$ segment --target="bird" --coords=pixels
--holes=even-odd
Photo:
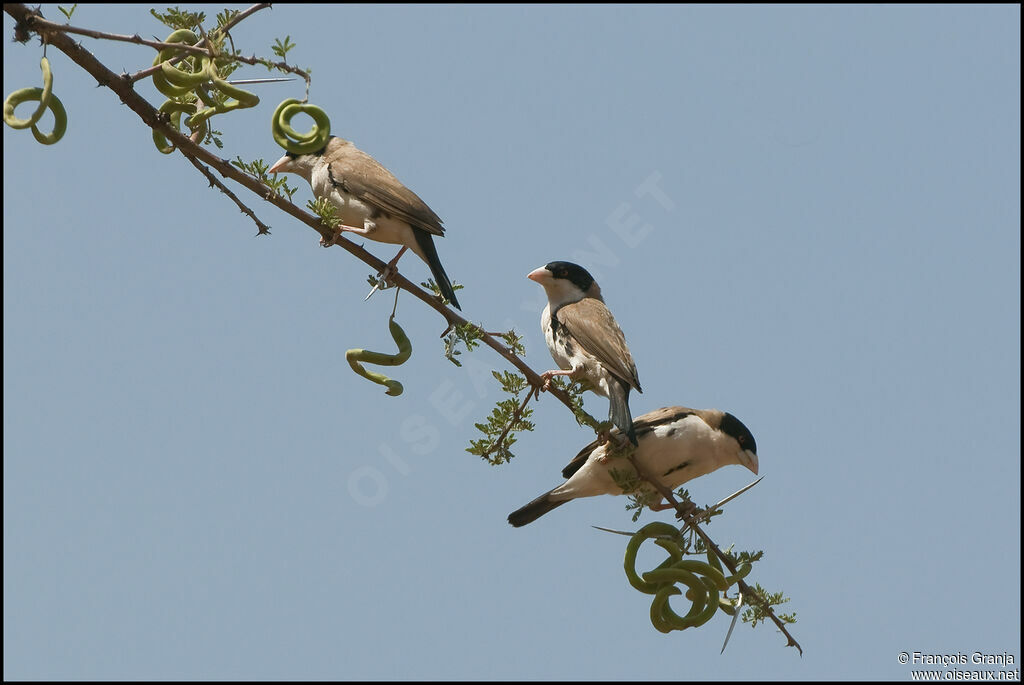
[[[743,423],[733,415],[716,409],[704,410],[670,405],[639,416],[633,424],[640,441],[632,456],[644,469],[671,489],[730,464],[745,466],[756,475],[759,469],[755,438]],[[541,495],[508,516],[509,523],[516,528],[526,525],[554,509],[574,499],[606,494],[615,495],[625,494],[612,475],[612,470],[623,470],[628,475],[635,471],[630,463],[620,457],[610,456],[609,451],[614,449],[614,443],[595,440],[582,449],[562,471],[562,476],[567,479],[563,484]],[[671,507],[647,484],[641,486],[642,492],[653,493],[648,505],[655,512]]]
[[[541,325],[550,354],[560,369],[548,371],[541,375],[544,390],[548,388],[552,377],[562,375],[577,380],[584,380],[592,391],[610,400],[609,419],[636,445],[636,437],[628,404],[630,389],[642,392],[634,362],[621,329],[603,299],[600,288],[587,269],[571,262],[554,261],[529,273],[527,277],[541,285],[546,291],[548,302],[541,315]]]
[[[268,169],[268,173],[294,173],[308,181],[315,197],[328,199],[337,210],[341,225],[335,228],[337,232],[349,231],[376,241],[401,245],[401,250],[383,271],[385,281],[406,249],[411,249],[428,265],[442,295],[457,309],[461,308],[449,278],[440,262],[433,239],[445,235],[442,221],[419,196],[405,186],[387,169],[374,158],[356,147],[353,143],[332,135],[322,150],[308,154],[287,153]]]

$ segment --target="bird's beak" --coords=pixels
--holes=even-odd
[[[551,278],[551,272],[545,267],[541,267],[527,274],[527,278],[538,283],[543,283]]]
[[[288,155],[284,155],[283,157],[278,160],[275,164],[268,169],[268,174],[279,173],[286,171],[286,168],[292,160]]]
[[[754,475],[757,475],[759,470],[759,463],[757,454],[751,450],[742,450],[740,456],[741,464],[753,472]]]

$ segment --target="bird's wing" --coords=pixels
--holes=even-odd
[[[698,411],[682,406],[670,406],[653,410],[634,419],[633,426],[638,438],[662,424],[677,420]],[[573,476],[586,462],[593,451],[599,446],[599,442],[595,440],[583,448],[569,463],[562,471],[562,476],[567,479]],[[615,437],[621,432],[617,429],[613,429],[611,433]]]
[[[578,342],[588,352],[598,359],[607,370],[636,390],[641,390],[637,375],[636,367],[621,330],[610,311],[602,301],[588,297],[577,302],[561,306],[556,313],[557,319]]]
[[[388,170],[370,155],[349,144],[337,152],[329,161],[332,180],[346,192],[400,220],[437,236],[445,235],[442,221],[420,197],[406,187]]]
[[[596,439],[581,450],[569,463],[562,471],[562,476],[567,479],[571,478],[587,461],[591,453],[598,447],[599,443]]]

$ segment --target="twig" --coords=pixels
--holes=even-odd
[[[233,54],[224,56],[235,61],[250,65],[260,65],[269,66],[302,77],[306,82],[308,88],[311,78],[309,73],[297,67],[290,65],[285,62],[274,62],[254,56],[248,57]],[[145,79],[160,69],[162,65],[158,64],[131,74],[123,74],[123,78],[132,83]],[[182,59],[185,55],[178,55],[166,61],[172,65]],[[184,47],[184,44],[171,44],[175,47]],[[202,54],[208,54],[207,50],[202,50]]]
[[[693,516],[696,521],[700,521],[704,519],[709,522],[710,518],[708,515],[722,508],[726,504],[749,490],[763,480],[764,476],[762,476],[717,503],[699,511],[694,511]]]
[[[54,32],[67,33],[86,36],[94,39],[124,42],[147,46],[158,50],[173,49],[181,53],[168,60],[168,64],[176,64],[189,54],[210,55],[209,49],[204,47],[205,37],[193,45],[182,43],[168,43],[161,41],[144,39],[137,33],[132,35],[118,34],[53,22],[35,14],[31,23],[31,28],[41,34],[46,34],[47,38]],[[311,77],[306,71],[283,62],[273,62],[254,56],[248,57],[232,54],[224,56],[249,65],[263,65],[300,76],[308,83]],[[262,3],[250,7],[239,13],[217,31],[227,34],[229,30],[241,21],[259,10],[270,7],[270,3]],[[148,77],[161,68],[160,64],[148,67],[133,74],[124,76],[127,80],[133,83]]]
[[[160,41],[144,39],[137,34],[129,35],[117,34],[52,22],[38,16],[34,21],[33,29],[41,33],[47,33],[55,31],[86,36],[97,39],[132,43],[151,47],[158,50],[169,49],[174,49],[201,55],[205,55],[209,53],[205,48],[181,43],[167,43]]]
[[[485,459],[496,449],[502,444],[511,429],[519,420],[523,410],[532,396],[537,395],[539,400],[539,392],[537,386],[530,386],[525,398],[514,412],[510,420],[506,424],[501,433],[480,457]]]
[[[698,518],[712,511],[717,511],[756,485],[765,478],[762,476],[748,485],[744,485],[737,490],[731,495],[718,503],[713,505],[702,511],[699,511],[693,515]],[[589,526],[607,532],[612,532],[619,536],[626,536],[631,538],[637,534],[636,531],[630,532],[623,530],[616,530],[612,528],[605,528],[598,525]]]
[[[258,235],[270,235],[270,228],[260,220],[256,214],[238,198],[235,194],[216,178],[208,168],[201,163],[193,156],[184,152],[183,154],[186,158],[190,162],[208,179],[211,187],[216,187],[223,193],[229,197],[239,208],[242,213],[250,217],[258,227]]]
[[[217,29],[223,33],[227,34],[233,27],[253,14],[263,9],[271,8],[272,3],[258,3],[249,7],[244,10],[240,11],[221,27]]]

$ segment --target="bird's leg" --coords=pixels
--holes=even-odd
[[[398,253],[392,260],[388,262],[380,277],[386,282],[397,270],[397,264],[399,260],[409,248],[405,245],[403,245]]]
[[[368,230],[364,228],[362,229],[342,224],[339,224],[334,227],[332,236],[330,240],[325,240],[322,236],[320,240],[320,245],[323,247],[330,247],[338,242],[343,232],[347,231],[357,233],[365,236],[368,232]]]
[[[550,389],[551,379],[555,376],[560,376],[573,377],[575,371],[555,370],[550,370],[541,374],[541,379],[543,383],[541,390],[546,391]]]
[[[397,270],[396,265],[403,254],[408,250],[408,246],[403,246],[395,257],[391,261],[387,263],[385,267],[380,274],[377,282],[366,297],[364,301],[369,299],[378,289],[386,289],[389,285],[388,280]]]
[[[611,432],[612,426],[611,422],[601,422],[607,427],[603,428],[597,432],[597,440],[600,446],[610,442],[614,443],[609,450],[606,450],[602,456],[598,457],[597,461],[603,464],[608,462],[610,457],[615,456],[623,456],[633,452],[624,452],[631,444],[626,437],[620,433],[613,436]]]
[[[657,503],[648,505],[649,509],[655,512],[659,512],[668,509],[674,509],[676,508],[661,497]],[[697,511],[698,507],[691,501],[681,502],[682,508],[689,514],[691,515]],[[684,517],[682,513],[677,512],[677,519],[682,520]]]

